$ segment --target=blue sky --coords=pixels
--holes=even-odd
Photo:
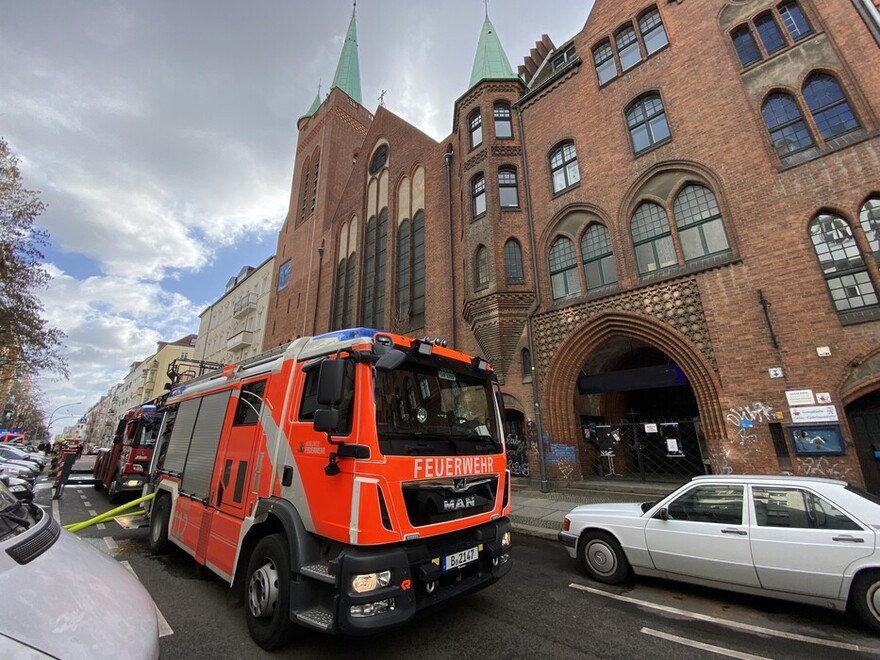
[[[46,255],[52,282],[40,295],[50,323],[68,333],[64,352],[70,362],[71,378],[62,382],[48,374],[40,383],[47,411],[78,401],[71,414],[84,412],[125,375],[131,362],[153,354],[158,340],[174,340],[198,329],[198,315],[222,294],[226,281],[246,265],[257,266],[275,251],[277,233],[286,212],[296,143],[296,121],[310,106],[321,82],[324,91],[333,77],[352,10],[351,1],[262,0],[258,3],[229,0],[95,0],[0,1],[4,13],[0,29],[0,133],[20,158],[26,188],[39,190],[49,209],[38,220],[53,238]],[[375,111],[382,90],[387,108],[439,141],[451,132],[453,102],[466,91],[485,9],[483,0],[363,0],[357,7],[358,46],[364,106]],[[489,3],[489,14],[514,69],[545,32],[559,46],[583,28],[593,0],[496,0]]]

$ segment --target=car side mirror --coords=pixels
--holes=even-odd
[[[669,517],[668,514],[668,510],[666,507],[662,507],[655,516],[656,517],[664,521],[667,521]]]

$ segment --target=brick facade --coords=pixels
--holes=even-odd
[[[836,309],[809,232],[819,216],[841,218],[849,227],[848,268],[856,252],[863,261],[861,290],[880,289],[875,245],[859,221],[873,198],[880,200],[880,71],[877,41],[855,4],[798,0],[807,29],[798,33],[778,2],[703,0],[660,3],[598,0],[582,30],[555,51],[545,36],[527,58],[522,81],[483,80],[455,101],[454,133],[437,143],[381,106],[374,117],[335,88],[313,116],[301,120],[288,217],[279,236],[276,270],[292,259],[291,283],[270,300],[265,348],[331,328],[340,230],[357,218],[356,252],[361,254],[370,194],[369,162],[378,145],[388,145],[387,190],[389,217],[384,301],[386,326],[416,335],[444,336],[459,349],[487,356],[494,363],[511,409],[539,423],[547,441],[549,479],[577,478],[593,475],[597,452],[582,440],[584,416],[614,425],[633,410],[636,395],[617,392],[578,394],[577,379],[641,366],[640,360],[675,363],[687,379],[706,466],[716,472],[794,473],[846,478],[880,488],[869,437],[856,431],[876,410],[872,397],[880,382],[880,306],[872,303],[846,312]],[[423,175],[426,248],[426,309],[423,326],[417,328],[395,314],[395,233],[402,206],[401,186],[410,186],[417,171]],[[787,431],[792,419],[786,393],[799,390],[824,394],[814,404],[834,406],[845,445],[843,455],[797,455]],[[780,157],[762,111],[778,95],[794,100],[813,145]],[[841,132],[817,122],[804,97],[804,85],[817,78],[836,81],[857,124]],[[648,269],[638,256],[631,225],[643,208],[661,209],[671,227],[663,268]],[[588,290],[580,245],[586,229],[604,226],[616,268],[616,282]],[[659,99],[669,132],[649,147],[635,153],[628,122],[635,104],[650,96]],[[718,206],[714,224],[701,225],[702,254],[691,240],[697,234],[675,224],[681,201],[693,192],[708,191]],[[578,264],[569,295],[555,297],[548,257],[559,239],[570,239]],[[576,148],[579,182],[554,193],[550,162],[555,150],[568,142]],[[320,157],[315,209],[303,211],[304,165]],[[500,208],[498,169],[515,171],[519,206]],[[617,75],[599,84],[593,53],[608,40]],[[639,61],[623,71],[621,29],[630,24],[638,38]],[[784,44],[768,53],[754,24],[772,15]],[[760,57],[744,66],[733,43],[735,34],[750,29]],[[505,244],[512,239],[521,247],[523,276],[511,279],[505,269]],[[493,108],[499,101],[511,105],[511,137],[494,135]],[[486,180],[486,212],[474,218],[471,185],[478,174]],[[475,257],[481,246],[487,249],[489,278],[485,285],[475,281]],[[471,149],[468,120],[479,109],[483,142]],[[660,40],[639,22],[649,16],[660,19],[668,44]],[[523,350],[531,348],[535,380],[522,372]],[[360,300],[363,263],[358,261],[354,300]],[[722,249],[706,248],[722,226]],[[557,64],[554,58],[571,47],[575,55]],[[532,446],[530,469],[538,471],[537,452]]]

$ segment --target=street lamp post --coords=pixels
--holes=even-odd
[[[49,439],[51,442],[51,427],[54,421],[56,421],[55,414],[61,409],[83,404],[81,402],[76,402],[68,404],[64,404],[60,406],[53,410],[49,417],[49,420],[46,425],[47,434],[49,435]],[[57,419],[61,419],[64,417],[60,417]]]

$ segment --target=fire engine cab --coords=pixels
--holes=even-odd
[[[254,640],[266,650],[286,644],[303,627],[348,635],[374,632],[402,624],[424,609],[492,584],[511,569],[510,480],[506,465],[500,388],[487,361],[447,348],[441,340],[413,339],[364,327],[297,339],[280,353],[208,374],[176,388],[169,395],[151,470],[155,498],[149,510],[151,551],[158,553],[177,545],[244,593],[247,625]]]

